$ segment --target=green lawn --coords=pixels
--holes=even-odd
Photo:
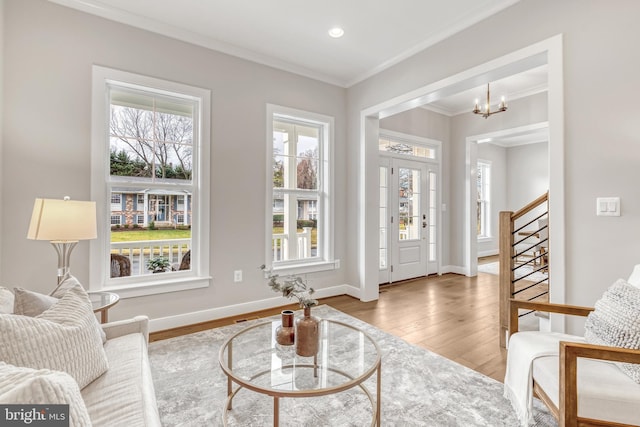
[[[112,230],[111,235],[111,242],[123,242],[140,241],[159,240],[182,239],[187,239],[191,238],[191,230],[169,229],[154,230],[142,229],[135,229],[131,230]],[[312,248],[317,247],[317,229],[313,228],[311,234]],[[277,234],[283,232],[283,227],[274,227],[272,232]],[[302,233],[302,228],[297,231]]]
[[[120,242],[141,241],[158,240],[181,239],[186,239],[191,238],[191,229],[183,230],[179,229],[143,230],[133,230],[119,231],[112,230],[111,235],[111,242]]]

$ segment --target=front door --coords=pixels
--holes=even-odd
[[[438,272],[437,261],[437,196],[437,165],[404,159],[388,159],[380,167],[380,283],[399,281]]]

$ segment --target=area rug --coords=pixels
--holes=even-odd
[[[381,425],[386,426],[519,426],[518,421],[509,403],[503,396],[503,384],[429,351],[415,346],[328,306],[314,307],[314,314],[319,317],[337,320],[353,325],[367,332],[379,345],[382,355]],[[252,324],[267,320],[259,319],[151,343],[149,353],[162,426],[220,426],[226,394],[226,378],[218,363],[218,351],[223,341],[233,333]],[[357,388],[334,395],[315,398],[280,399],[280,426],[366,426],[371,424],[371,406],[362,392]],[[236,395],[229,420],[231,426],[272,426],[273,399],[245,389]],[[541,403],[535,400],[535,425],[542,427],[557,425],[555,420]],[[364,384],[375,394],[375,375]]]
[[[481,272],[494,275],[499,275],[499,262],[491,262],[493,263],[481,264],[478,265],[478,272]],[[533,271],[533,267],[528,265],[524,265],[513,272],[516,279],[521,278],[526,275]],[[537,282],[543,280],[548,279],[548,275],[544,273],[540,272],[535,272],[525,278],[525,279],[533,282]]]

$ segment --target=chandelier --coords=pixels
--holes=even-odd
[[[479,102],[478,98],[475,101],[475,106],[473,110],[473,114],[478,114],[485,118],[485,119],[492,115],[502,112],[506,111],[507,107],[504,96],[502,98],[497,110],[495,111],[491,111],[490,102],[490,93],[489,84],[487,84],[487,90],[486,101],[484,109],[480,109]]]

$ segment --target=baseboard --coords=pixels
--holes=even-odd
[[[150,332],[155,332],[185,326],[243,314],[272,308],[292,303],[292,300],[281,297],[274,297],[245,303],[232,305],[159,318],[149,320],[149,328]],[[317,289],[314,295],[317,298],[324,298],[341,295],[348,295],[356,298],[360,298],[360,289],[350,285],[345,284],[327,288]]]
[[[482,257],[493,256],[500,254],[499,253],[498,249],[492,249],[490,250],[483,251],[479,251],[478,250],[477,255],[478,258]]]
[[[442,266],[441,269],[441,274],[452,273],[464,275],[468,274],[467,273],[467,269],[464,267],[458,266],[448,265],[446,266]]]

